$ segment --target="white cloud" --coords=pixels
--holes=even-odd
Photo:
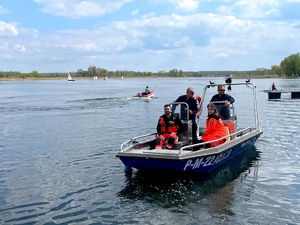
[[[181,38],[179,41],[175,41],[173,44],[173,46],[180,47],[182,47],[187,45],[189,45],[187,44],[191,42],[189,37],[185,37]]]
[[[176,2],[172,4],[177,4],[176,9],[179,9],[185,11],[190,11],[198,8],[199,6],[198,0],[176,0],[178,1],[174,1]]]
[[[154,12],[150,12],[150,13],[143,15],[143,17],[141,18],[145,19],[150,18],[155,16],[155,13]]]
[[[225,53],[218,53],[220,54],[215,54],[214,57],[219,58],[225,58],[229,56]]]
[[[17,45],[14,45],[13,49],[17,50],[18,51],[25,52],[26,50],[25,46],[19,44],[15,44]]]
[[[16,23],[6,23],[2,21],[0,21],[0,36],[17,36],[18,34],[17,26]]]
[[[166,50],[160,50],[156,51],[156,54],[162,54],[166,52]]]
[[[101,16],[114,11],[118,10],[126,3],[133,1],[134,0],[115,0],[111,1],[103,0],[91,0],[87,1],[79,0],[34,0],[34,1],[43,5],[42,11],[46,13],[67,17],[73,18],[88,17]]]
[[[131,12],[133,13],[130,14],[134,15],[138,13],[139,11],[139,9],[137,9]]]
[[[1,5],[0,8],[0,15],[3,14],[5,14],[9,12],[9,10],[5,8],[4,9]]]
[[[223,15],[228,15],[232,14],[232,9],[234,8],[230,6],[230,7],[222,5],[223,6],[219,6],[216,10],[218,10],[216,11],[222,14]]]
[[[281,13],[279,9],[272,9],[268,11],[267,10],[266,15],[270,15],[276,17],[281,16]]]
[[[50,59],[53,61],[63,61],[59,58],[60,57],[54,56]]]
[[[4,43],[1,47],[0,45],[0,49],[5,50],[7,50],[9,45],[8,43]]]
[[[194,10],[198,8],[199,6],[199,1],[201,0],[151,0],[149,1],[153,4],[164,4],[169,3],[173,5],[177,10],[188,11]]]
[[[279,0],[254,0],[250,1],[246,0],[239,0],[234,4],[232,8],[235,10],[239,10],[240,17],[243,18],[262,18],[270,15],[274,16],[278,16],[281,15],[279,8],[278,10],[279,4]],[[274,12],[271,15],[270,12]]]

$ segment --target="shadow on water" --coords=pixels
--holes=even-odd
[[[205,204],[206,199],[210,197],[210,205],[213,195],[215,200],[217,199],[217,208],[221,208],[222,200],[228,204],[228,197],[234,189],[234,180],[238,179],[243,180],[251,173],[252,169],[254,174],[253,187],[257,178],[258,163],[260,158],[260,153],[254,146],[224,164],[213,171],[207,174],[188,173],[168,172],[156,171],[136,170],[127,180],[127,184],[118,194],[119,197],[123,197],[125,201],[132,201],[141,200],[159,205],[166,208],[178,206],[184,207],[190,204]],[[175,211],[179,210],[178,207]]]

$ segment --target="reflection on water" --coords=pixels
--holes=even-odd
[[[145,199],[149,199],[153,205],[153,203],[165,208],[177,207],[179,206],[186,210],[191,210],[195,203],[201,202],[205,204],[209,213],[213,214],[218,213],[232,215],[231,207],[235,200],[234,196],[235,178],[240,177],[239,182],[243,182],[251,173],[252,179],[252,189],[254,189],[258,171],[258,166],[260,155],[256,148],[254,147],[237,156],[234,160],[231,160],[210,173],[208,174],[185,173],[171,172],[136,170],[134,174],[127,179],[127,185],[118,193],[118,197],[122,197],[128,200]],[[254,190],[249,190],[247,191],[251,192]]]

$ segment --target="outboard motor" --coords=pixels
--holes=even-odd
[[[232,78],[230,74],[227,78],[226,77],[225,83],[229,84],[233,83],[232,82]],[[231,91],[231,85],[229,85],[227,88],[228,91]]]

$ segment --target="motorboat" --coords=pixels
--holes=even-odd
[[[174,145],[172,149],[167,149],[164,145],[162,149],[155,149],[155,143],[156,133],[145,134],[133,137],[121,144],[120,149],[116,156],[121,160],[125,167],[125,172],[131,172],[133,168],[139,169],[164,170],[206,173],[211,171],[219,166],[232,159],[237,155],[252,147],[263,132],[260,127],[257,97],[257,89],[254,83],[247,82],[243,83],[238,83],[222,84],[225,86],[231,85],[231,87],[238,86],[246,89],[248,88],[247,92],[242,92],[245,99],[244,93],[247,93],[247,102],[241,100],[227,106],[229,111],[229,116],[222,121],[228,130],[228,135],[221,138],[226,140],[223,144],[218,144],[219,139],[207,142],[193,144],[192,137],[192,121],[188,119],[188,114],[183,116],[184,112],[181,107],[184,107],[188,110],[188,105],[183,102],[172,102],[172,103],[181,106],[176,108],[180,110],[173,112],[182,120],[184,127],[184,131],[179,135],[179,139]],[[198,129],[197,133],[200,140],[205,130],[205,115],[202,114],[200,117],[204,117],[204,122],[198,119]],[[208,89],[216,86],[220,84],[211,84],[204,87],[202,98],[201,97],[200,108],[204,104]],[[239,115],[239,120],[237,124],[236,108],[246,111],[245,115]],[[225,102],[214,102],[220,113]],[[203,144],[206,144],[215,142],[215,147],[207,148],[203,148]],[[210,98],[205,101],[209,102]]]
[[[150,98],[154,96],[155,91],[154,90],[150,90],[149,94],[145,94],[145,92],[140,92],[136,93],[133,97],[144,98]]]

